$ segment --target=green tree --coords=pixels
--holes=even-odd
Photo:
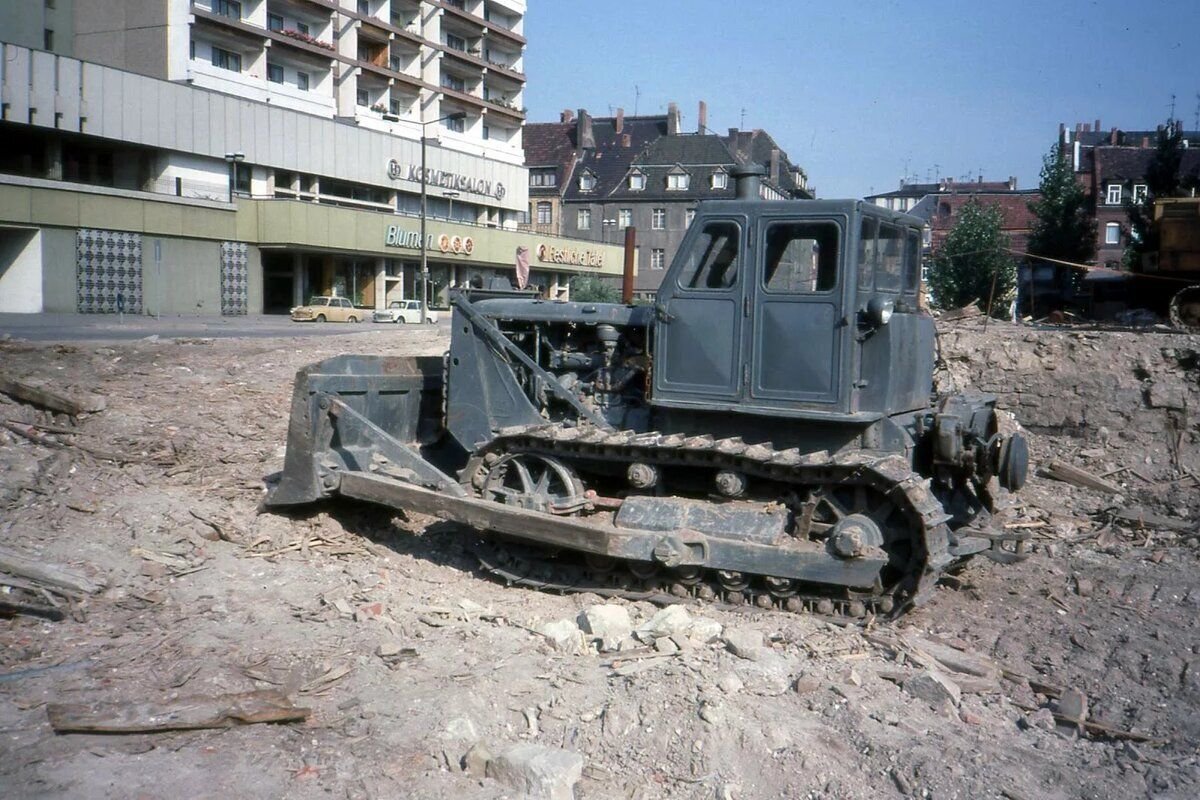
[[[1180,168],[1185,151],[1182,122],[1168,118],[1166,125],[1158,128],[1155,149],[1145,173],[1146,193],[1140,198],[1127,197],[1125,205],[1131,228],[1130,244],[1125,253],[1126,264],[1130,266],[1141,264],[1143,255],[1157,252],[1159,248],[1158,235],[1152,220],[1155,198],[1167,198],[1185,195],[1198,184],[1196,175],[1182,176]]]
[[[570,300],[576,302],[588,302],[619,303],[621,299],[620,290],[611,283],[593,275],[580,275],[570,279]]]
[[[1074,175],[1071,163],[1056,144],[1044,157],[1039,188],[1041,198],[1028,206],[1035,217],[1028,243],[1028,251],[1031,256],[1040,256],[1077,263],[1086,263],[1096,255],[1096,223],[1089,212],[1086,194]]]
[[[1016,273],[1014,261],[1006,251],[1009,246],[1008,238],[1002,231],[1003,218],[999,207],[982,205],[973,199],[962,207],[959,217],[934,257],[929,280],[934,305],[942,309],[957,308],[976,300],[981,309],[986,310],[991,297],[993,314],[1005,315],[1015,285]]]

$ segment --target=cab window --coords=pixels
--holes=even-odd
[[[831,291],[836,286],[839,233],[838,225],[830,221],[806,221],[771,224],[767,230],[763,280],[765,291],[795,294]]]
[[[736,283],[739,264],[740,238],[740,226],[734,221],[709,221],[695,239],[680,274],[679,285],[685,289],[708,290],[727,289]]]
[[[878,220],[870,216],[862,218],[859,241],[857,268],[858,275],[857,284],[859,290],[868,290],[872,287],[877,254],[876,243]]]
[[[914,230],[909,230],[907,234],[907,245],[905,253],[904,276],[903,292],[907,294],[914,294],[919,290],[921,250],[920,234]]]
[[[877,248],[878,262],[875,278],[875,287],[877,291],[892,292],[899,292],[902,284],[905,245],[903,229],[896,225],[885,223],[880,223]]]

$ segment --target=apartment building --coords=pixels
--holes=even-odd
[[[0,151],[0,311],[38,292],[4,292],[18,276],[27,289],[34,273],[42,274],[41,299],[21,302],[22,310],[111,310],[115,297],[83,302],[82,287],[99,284],[78,254],[64,267],[60,254],[97,242],[124,242],[126,258],[139,259],[137,292],[144,311],[156,297],[167,313],[216,313],[214,306],[251,313],[283,311],[313,293],[340,293],[366,308],[409,297],[417,289],[420,250],[427,250],[435,303],[447,288],[477,276],[512,273],[517,248],[536,252],[583,250],[570,241],[542,242],[516,228],[527,206],[527,173],[522,163],[525,0],[42,0],[28,9],[0,6],[1,82],[0,136],[11,145]],[[552,294],[576,266],[534,260],[533,281]],[[154,252],[177,291],[146,293],[148,252]],[[577,260],[592,269],[619,269],[620,257],[594,253]],[[422,183],[427,188],[427,239],[418,235]],[[237,303],[218,302],[225,283],[241,287]],[[70,267],[74,274],[48,275]]]

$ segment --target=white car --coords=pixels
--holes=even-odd
[[[405,300],[403,301],[392,301],[386,309],[380,309],[375,311],[372,318],[374,322],[386,322],[403,324],[407,323],[418,324],[421,320],[421,313],[420,302],[415,300]],[[438,320],[438,313],[433,310],[426,310],[425,323],[435,324]]]

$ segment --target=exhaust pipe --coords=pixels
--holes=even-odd
[[[731,171],[735,181],[736,200],[759,200],[762,177],[766,174],[765,168],[757,164],[738,166]]]

